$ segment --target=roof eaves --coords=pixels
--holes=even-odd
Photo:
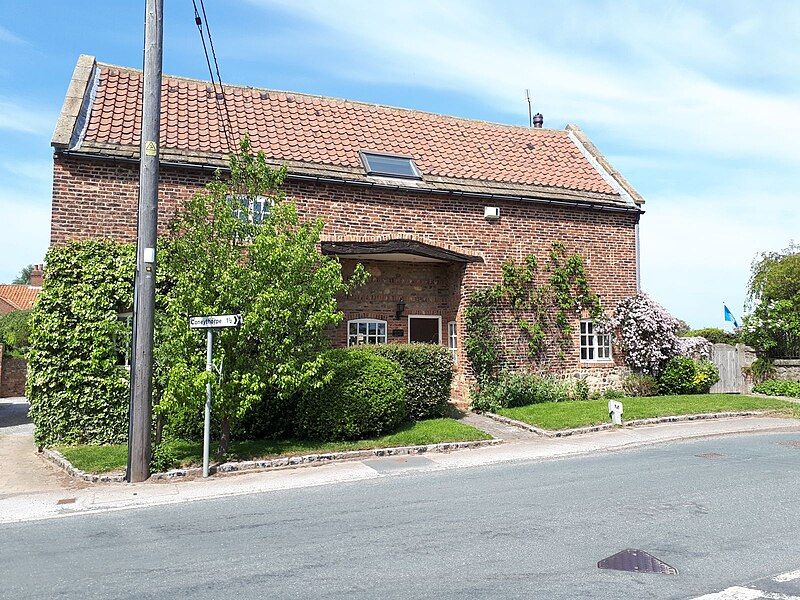
[[[566,130],[570,138],[589,161],[598,171],[607,183],[619,193],[622,197],[627,199],[633,204],[640,206],[644,204],[645,200],[625,178],[613,166],[589,139],[579,126],[572,124],[568,124]]]
[[[81,113],[86,111],[86,93],[96,68],[96,61],[94,56],[82,54],[77,60],[51,141],[51,145],[57,148],[65,148],[70,146]]]
[[[538,199],[547,202],[614,208],[629,208],[637,206],[624,196],[546,186],[504,184],[483,180],[472,180],[425,176],[422,180],[413,180],[413,186],[406,180],[395,180],[391,178],[367,176],[361,170],[331,165],[267,159],[271,167],[286,166],[288,178],[312,180],[320,182],[360,185],[370,187],[478,197],[502,199],[534,200]],[[160,153],[162,165],[177,168],[193,168],[203,170],[227,170],[228,164],[224,157],[199,152],[175,151],[164,147]],[[135,147],[93,142],[82,146],[78,151],[63,151],[65,155],[103,160],[138,161],[139,149]]]

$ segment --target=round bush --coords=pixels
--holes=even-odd
[[[404,375],[408,416],[411,420],[420,420],[445,416],[448,404],[453,376],[453,363],[450,352],[445,346],[425,343],[412,343],[410,344],[384,344],[372,346],[364,349],[389,359],[401,367]]]
[[[715,365],[709,361],[705,360],[696,361],[687,357],[677,356],[668,361],[659,379],[659,391],[663,394],[692,394],[707,393],[713,384],[719,380],[719,374]]]
[[[354,440],[378,436],[394,430],[402,424],[406,416],[405,388],[402,369],[392,361],[368,351],[358,350],[332,350],[325,354],[327,378],[320,387],[301,396],[296,407],[295,424],[295,434],[307,439],[331,441],[342,440]]]

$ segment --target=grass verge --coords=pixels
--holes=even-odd
[[[393,447],[491,439],[485,432],[450,418],[442,418],[409,423],[396,432],[378,438],[347,442],[317,442],[297,440],[248,440],[231,442],[226,460],[252,460],[272,458],[282,456]],[[123,444],[101,446],[85,445],[56,447],[76,468],[92,473],[101,473],[124,470],[127,459],[127,446]],[[169,443],[173,451],[182,466],[200,465],[202,460],[202,442],[178,440]],[[216,452],[216,444],[212,443],[211,452],[213,456]]]
[[[638,419],[677,415],[758,410],[772,410],[785,412],[800,418],[800,411],[789,402],[743,395],[711,394],[641,397],[621,398],[624,409],[623,419],[627,421]],[[533,404],[521,407],[501,409],[498,414],[548,430],[569,429],[605,423],[609,422],[607,400],[581,401]]]

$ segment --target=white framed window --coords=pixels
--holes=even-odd
[[[448,324],[448,347],[451,353],[454,364],[457,360],[457,327],[455,321],[449,321]]]
[[[235,198],[230,201],[235,202],[235,214],[237,218],[243,221],[258,225],[262,223],[269,215],[273,202],[271,198],[260,196],[252,198],[244,197]]]
[[[595,323],[591,320],[581,320],[580,325],[580,359],[583,361],[611,361],[611,335],[607,333],[597,333],[595,330]]]
[[[382,344],[387,343],[387,322],[382,320],[372,319],[356,319],[348,321],[348,346]]]

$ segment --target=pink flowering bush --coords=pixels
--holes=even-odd
[[[678,348],[680,355],[696,360],[710,360],[712,351],[712,343],[704,337],[696,336],[678,337]]]
[[[667,310],[643,292],[622,301],[618,304],[612,317],[600,326],[604,329],[616,332],[617,342],[625,355],[628,366],[636,372],[658,377],[668,360],[682,353],[677,333],[681,324]]]

